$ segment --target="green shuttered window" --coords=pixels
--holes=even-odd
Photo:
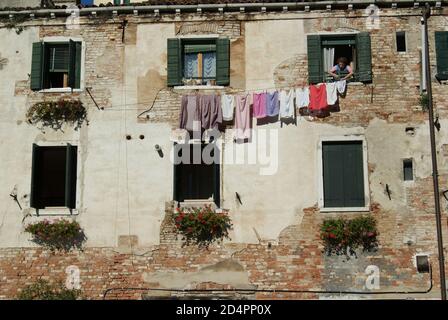
[[[326,81],[332,77],[328,75],[329,68],[336,64],[336,60],[340,57],[346,57],[351,63],[354,68],[354,81],[367,82],[372,82],[371,41],[369,32],[362,32],[352,35],[308,35],[307,40],[308,70],[308,79],[310,84],[314,84]],[[330,52],[328,49],[334,49]]]
[[[179,86],[184,84],[183,79],[193,79],[201,81],[205,85],[209,80],[215,81],[217,85],[229,85],[230,81],[230,40],[226,38],[210,39],[182,39],[175,38],[167,40],[167,86]]]
[[[362,141],[331,141],[322,143],[323,182],[324,208],[354,207],[364,207],[365,203],[363,165],[363,152]]]
[[[31,74],[30,86],[32,90],[38,90],[54,88],[66,88],[79,89],[81,86],[81,64],[82,46],[81,42],[70,41],[66,43],[49,43],[41,42],[33,43]]]
[[[77,166],[77,147],[73,145],[48,147],[40,146],[33,144],[31,184],[30,206],[37,209],[42,209],[48,207],[66,207],[72,209],[76,208],[76,188]]]
[[[437,73],[436,77],[440,80],[448,80],[448,31],[436,31],[435,34],[436,61],[437,65]]]

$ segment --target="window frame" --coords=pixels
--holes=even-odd
[[[404,54],[408,52],[408,36],[406,31],[402,30],[399,30],[395,32],[395,49],[396,53],[400,54]],[[404,44],[405,50],[403,51],[399,51],[398,48],[398,36],[399,34],[403,34],[404,40]]]
[[[65,88],[48,88],[42,89],[36,92],[45,93],[58,93],[79,92],[83,92],[85,89],[84,76],[85,78],[85,49],[86,47],[85,42],[82,38],[78,37],[69,37],[56,36],[52,37],[45,37],[40,41],[44,43],[55,44],[68,44],[70,41],[79,42],[81,43],[81,59],[80,84],[80,88],[73,88],[73,89],[69,87]]]
[[[180,49],[181,53],[180,58],[181,69],[182,75],[184,71],[183,66],[184,61],[183,50],[183,43],[181,42],[188,41],[192,41],[192,42],[196,40],[200,41],[209,40],[213,40],[217,43],[220,38],[231,40],[228,36],[223,38],[220,34],[212,33],[214,34],[191,34],[179,35],[172,38],[168,38],[168,40],[172,39],[176,39],[180,41]],[[223,89],[230,86],[230,65],[229,68],[229,84],[223,85],[219,84],[211,85],[204,84],[198,85],[185,85],[187,84],[173,85],[167,84],[168,87],[172,87],[174,90],[185,90],[216,89]],[[218,66],[217,64],[216,73],[216,82],[218,79]],[[216,58],[217,63],[218,61],[218,47],[217,45]],[[169,57],[166,58],[169,60]],[[229,50],[231,49],[229,46]],[[168,79],[169,81],[169,74]],[[230,62],[230,56],[229,59]]]
[[[323,42],[323,38],[342,37],[355,37],[356,59],[355,68],[354,73],[352,78],[347,81],[347,85],[356,85],[369,83],[373,82],[373,69],[371,64],[370,73],[370,80],[359,80],[359,75],[358,73],[362,64],[359,62],[360,54],[360,50],[358,40],[358,35],[365,33],[369,34],[370,40],[371,41],[371,32],[357,31],[345,31],[342,32],[326,31],[321,32],[312,32],[306,34],[306,42],[308,46],[309,36],[320,36],[320,46],[321,50],[324,47]],[[328,81],[323,79],[328,79],[328,75],[327,71],[321,70],[320,81],[318,82],[311,82],[309,73],[308,78],[308,84],[314,84],[328,82]],[[323,49],[320,52],[320,65],[323,70]],[[370,51],[370,59],[372,59],[372,48]],[[371,47],[371,43],[369,44]],[[309,63],[309,56],[308,61]]]
[[[40,147],[65,147],[69,144],[77,147],[77,155],[76,178],[76,185],[75,189],[76,193],[75,204],[75,208],[69,208],[65,206],[59,207],[53,207],[37,208],[31,207],[31,203],[28,204],[29,206],[30,213],[35,216],[71,216],[80,214],[81,192],[80,186],[81,172],[81,150],[80,145],[78,140],[68,141],[67,139],[66,141],[52,142],[34,142]],[[31,187],[32,165],[30,167],[30,189]],[[31,159],[30,164],[33,160],[33,154],[31,154]],[[29,194],[31,197],[31,188]]]
[[[187,38],[181,39],[181,62],[182,80],[186,79],[185,74],[185,57],[186,59],[185,47],[186,45],[205,44],[212,44],[212,41],[216,48],[216,42],[217,38],[211,38],[205,37],[203,38]],[[210,80],[214,80],[216,83],[217,76],[216,71],[217,73],[216,62],[217,50],[215,47],[215,77],[213,78],[207,79]],[[208,80],[203,77],[199,78],[192,78],[195,80],[202,80],[202,82],[206,81]],[[202,77],[204,73],[204,67],[202,67]],[[200,86],[209,86],[206,84],[200,84],[202,85],[197,85]],[[201,59],[204,59],[203,55]],[[202,60],[202,64],[203,66],[203,62]]]
[[[366,212],[370,211],[370,195],[368,175],[368,157],[366,137],[362,135],[352,134],[351,135],[320,137],[318,144],[317,153],[318,191],[318,206],[321,212]],[[362,207],[324,207],[324,188],[323,165],[323,150],[322,146],[324,142],[348,142],[347,141],[362,142],[363,166],[364,193],[365,205]]]
[[[199,145],[206,145],[211,143],[215,144],[215,150],[218,150],[219,154],[219,163],[214,165],[218,166],[217,170],[217,174],[215,177],[219,180],[214,182],[215,186],[214,193],[215,193],[212,199],[184,199],[181,201],[178,200],[180,197],[177,183],[179,178],[178,176],[177,169],[178,164],[173,164],[173,200],[177,202],[179,206],[189,206],[193,205],[197,206],[206,205],[214,205],[218,208],[221,208],[222,202],[221,198],[223,190],[222,176],[223,164],[223,157],[222,146],[223,142],[221,138],[219,138],[214,142],[205,143],[203,140],[189,139],[188,141],[180,142],[177,141],[173,143],[173,147],[178,144]]]

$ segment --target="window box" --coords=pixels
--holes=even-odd
[[[225,86],[230,84],[230,41],[226,38],[204,38],[180,38],[168,39],[167,44],[167,85],[174,87],[180,86],[197,87]]]
[[[351,81],[364,82],[372,82],[371,45],[370,34],[366,32],[353,34],[326,34],[308,35],[308,65],[309,83],[314,84],[323,82],[332,81],[332,77],[328,73],[329,69],[336,64],[337,59],[344,56],[348,59],[355,75]]]

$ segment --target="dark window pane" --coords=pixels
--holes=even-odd
[[[215,171],[219,168],[219,163],[205,164],[200,158],[200,163],[194,163],[194,148],[200,153],[206,145],[200,145],[196,144],[187,146],[190,150],[190,163],[183,163],[176,165],[175,170],[175,184],[177,199],[178,201],[191,200],[198,200],[213,199],[217,202],[219,184],[216,180],[218,176]]]
[[[396,37],[397,51],[400,52],[405,52],[406,50],[406,41],[405,32],[398,32],[396,33]]]
[[[404,160],[403,161],[403,166],[404,180],[407,181],[412,181],[413,179],[413,163],[412,159],[406,159]]]
[[[345,141],[343,142],[323,142],[322,146],[323,166],[324,196],[324,207],[361,207],[365,206],[364,189],[363,162],[362,141]]]
[[[65,195],[66,147],[42,147],[40,153],[41,159],[39,168],[40,172],[39,176],[40,176],[38,188],[38,194],[43,207],[60,206],[64,206]]]

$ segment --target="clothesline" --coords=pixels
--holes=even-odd
[[[277,120],[296,118],[296,108],[306,108],[308,113],[315,115],[324,114],[329,111],[329,107],[337,104],[338,96],[345,93],[346,85],[346,79],[335,82],[301,87],[290,87],[286,90],[277,88],[272,92],[267,91],[250,93],[246,91],[242,93],[202,94],[191,94],[183,95],[181,100],[180,123],[179,128],[194,131],[198,130],[198,124],[203,129],[217,128],[224,121],[235,121],[236,134],[234,139],[250,139],[251,133],[251,119],[273,118],[277,117]]]

